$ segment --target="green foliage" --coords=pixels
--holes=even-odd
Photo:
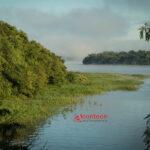
[[[113,51],[99,53],[97,54],[91,54],[84,58],[83,60],[83,64],[122,64],[137,65],[135,64],[140,65],[150,65],[150,51],[142,51],[144,50],[134,51],[132,50],[128,52],[121,51],[123,52],[111,52]]]
[[[110,74],[82,73],[68,73],[78,79],[75,83],[73,78],[73,83],[67,82],[63,84],[61,85],[63,86],[54,85],[50,85],[46,87],[39,90],[39,91],[34,98],[30,98],[27,100],[21,98],[15,98],[7,100],[3,100],[1,101],[0,110],[5,109],[9,110],[12,113],[2,117],[1,116],[0,123],[4,123],[17,122],[21,124],[25,124],[31,128],[30,124],[34,123],[33,124],[42,119],[46,119],[45,117],[50,116],[48,115],[53,115],[56,111],[58,112],[63,109],[62,108],[73,105],[79,102],[80,102],[82,96],[87,95],[99,94],[110,91],[115,90],[136,90],[142,82],[143,78],[143,76],[135,75]]]
[[[76,77],[75,75],[76,74],[72,72],[68,72],[67,77],[68,81],[72,83],[74,82]]]
[[[136,90],[142,82],[142,80],[144,76],[135,75],[109,74],[83,73],[71,73],[70,71],[69,75],[72,79],[71,75],[78,79],[76,83],[74,78],[73,83],[69,82],[66,82],[60,86],[56,85],[50,85],[44,88],[40,89],[36,96],[32,98],[28,98],[28,100],[19,97],[15,98],[11,98],[7,100],[4,100],[0,101],[0,120],[0,124],[8,124],[17,123],[25,126],[25,133],[21,130],[20,130],[23,137],[30,132],[31,134],[31,128],[35,127],[36,124],[40,122],[45,120],[48,116],[52,116],[58,113],[62,112],[63,115],[65,115],[65,112],[70,110],[71,111],[74,105],[78,104],[78,103],[83,101],[82,96],[87,95],[99,94],[110,91],[115,90]],[[19,133],[18,137],[20,140],[20,135]],[[5,114],[6,115],[1,115],[1,114]]]
[[[145,25],[139,28],[140,32],[140,38],[142,39],[146,39],[144,40],[148,42],[149,40],[150,42],[150,23],[147,22],[144,24]]]
[[[24,95],[28,97],[30,97],[34,95],[39,89],[45,86],[47,86],[47,84],[57,84],[61,82],[65,82],[67,73],[62,59],[51,52],[40,44],[35,41],[29,41],[27,35],[22,31],[18,31],[15,27],[8,24],[2,21],[0,21],[0,98],[9,97],[9,96],[18,95]]]
[[[67,77],[68,81],[72,83],[87,83],[88,81],[87,77],[83,74],[82,73],[68,72]]]

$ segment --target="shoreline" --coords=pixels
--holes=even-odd
[[[73,105],[78,103],[80,98],[78,97],[82,97],[88,95],[101,94],[105,92],[113,91],[118,90],[125,90],[130,91],[138,89],[141,84],[142,84],[145,77],[142,75],[132,75],[120,74],[112,73],[114,74],[106,73],[77,73],[77,72],[74,74],[78,74],[83,75],[88,79],[83,82],[77,83],[68,83],[60,85],[55,85],[49,86],[41,90],[34,98],[30,99],[21,99],[21,98],[6,100],[0,100],[1,104],[0,109],[4,109],[9,110],[10,114],[6,114],[6,115],[1,117],[0,122],[1,123],[12,123],[16,122],[27,126],[36,124],[38,122],[42,119],[42,120],[47,118],[48,116],[52,116],[60,110],[60,108],[70,105]]]
[[[0,118],[0,136],[2,139],[8,136],[9,141],[3,141],[8,143],[8,147],[12,147],[11,143],[14,142],[15,146],[19,145],[23,143],[26,144],[29,136],[36,132],[39,127],[46,122],[47,118],[52,118],[56,115],[60,114],[60,113],[64,114],[70,111],[78,104],[83,102],[83,96],[98,95],[103,94],[112,91],[122,90],[123,91],[134,91],[141,87],[139,86],[144,83],[145,75],[134,75],[107,73],[80,73],[75,72],[73,73],[79,75],[84,78],[84,80],[80,82],[78,81],[74,83],[68,83],[60,85],[52,85],[45,88],[40,91],[34,98],[30,99],[25,99],[20,97],[14,99],[14,98],[7,100],[0,100],[1,105],[0,106],[0,110],[4,109],[10,111]],[[9,140],[9,136],[13,137]]]

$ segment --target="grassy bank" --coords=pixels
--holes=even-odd
[[[73,105],[77,103],[81,100],[80,98],[85,95],[99,94],[110,91],[115,90],[136,90],[142,82],[142,81],[144,77],[141,75],[132,75],[110,74],[101,74],[91,73],[93,74],[87,73],[77,73],[75,74],[80,75],[85,78],[84,82],[67,83],[62,85],[60,85],[50,86],[41,90],[34,98],[30,99],[26,99],[16,98],[8,100],[1,100],[0,103],[0,109],[8,110],[9,112],[6,111],[6,114],[1,116],[0,119],[0,123],[11,123],[16,122],[24,125],[29,126],[33,125],[42,120],[47,118],[48,116],[52,116],[57,113],[63,108],[66,106]]]

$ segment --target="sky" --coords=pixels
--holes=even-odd
[[[104,51],[124,51],[144,49],[148,49],[150,45],[143,40],[140,40],[138,31],[139,27],[145,23],[150,21],[150,0],[0,0],[0,19],[9,23],[13,25],[22,30],[28,34],[30,40],[36,40],[55,53],[61,56],[66,59],[80,60],[86,56],[91,53],[98,53]]]

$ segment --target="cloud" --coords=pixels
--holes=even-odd
[[[44,13],[39,11],[33,10],[12,10],[6,11],[8,10],[2,11],[1,9],[1,12],[3,12],[3,17],[5,13],[7,17],[8,16],[9,16],[9,20],[11,20],[18,25],[28,30],[40,30],[38,31],[45,34],[46,32],[51,33],[57,34],[62,33],[82,36],[89,37],[105,37],[109,35],[109,37],[112,36],[117,36],[121,34],[124,34],[126,30],[122,30],[122,29],[127,27],[127,23],[124,19],[124,18],[114,13],[110,10],[104,8],[102,10],[95,8],[92,9],[77,9],[70,12],[66,14],[58,15],[57,15],[50,13]],[[102,36],[102,33],[106,33],[104,34]],[[31,28],[34,27],[34,29]]]
[[[135,23],[142,23],[146,21],[149,21],[150,15],[150,11],[149,7],[150,5],[150,1],[148,0],[112,0],[114,1],[110,0],[103,0],[103,1],[105,5],[105,6],[110,7],[117,12],[125,16],[130,22]]]
[[[65,57],[70,57],[81,58],[85,56],[89,53],[102,51],[105,50],[115,50],[120,48],[124,49],[124,47],[130,48],[133,45],[139,42],[130,42],[135,40],[134,37],[130,41],[124,37],[126,37],[129,35],[131,25],[127,19],[120,14],[111,9],[109,6],[107,6],[102,8],[94,7],[86,9],[74,9],[66,13],[57,14],[52,12],[43,12],[39,10],[31,9],[6,8],[0,8],[0,18],[18,27],[28,33],[30,39],[35,39],[42,43],[46,47],[50,49],[54,52]],[[107,0],[107,4],[109,4],[108,0]]]
[[[144,9],[144,12],[149,11],[150,1],[148,0],[126,0],[126,2],[129,8],[130,6],[132,9],[136,9],[137,12],[137,9],[143,11]]]

